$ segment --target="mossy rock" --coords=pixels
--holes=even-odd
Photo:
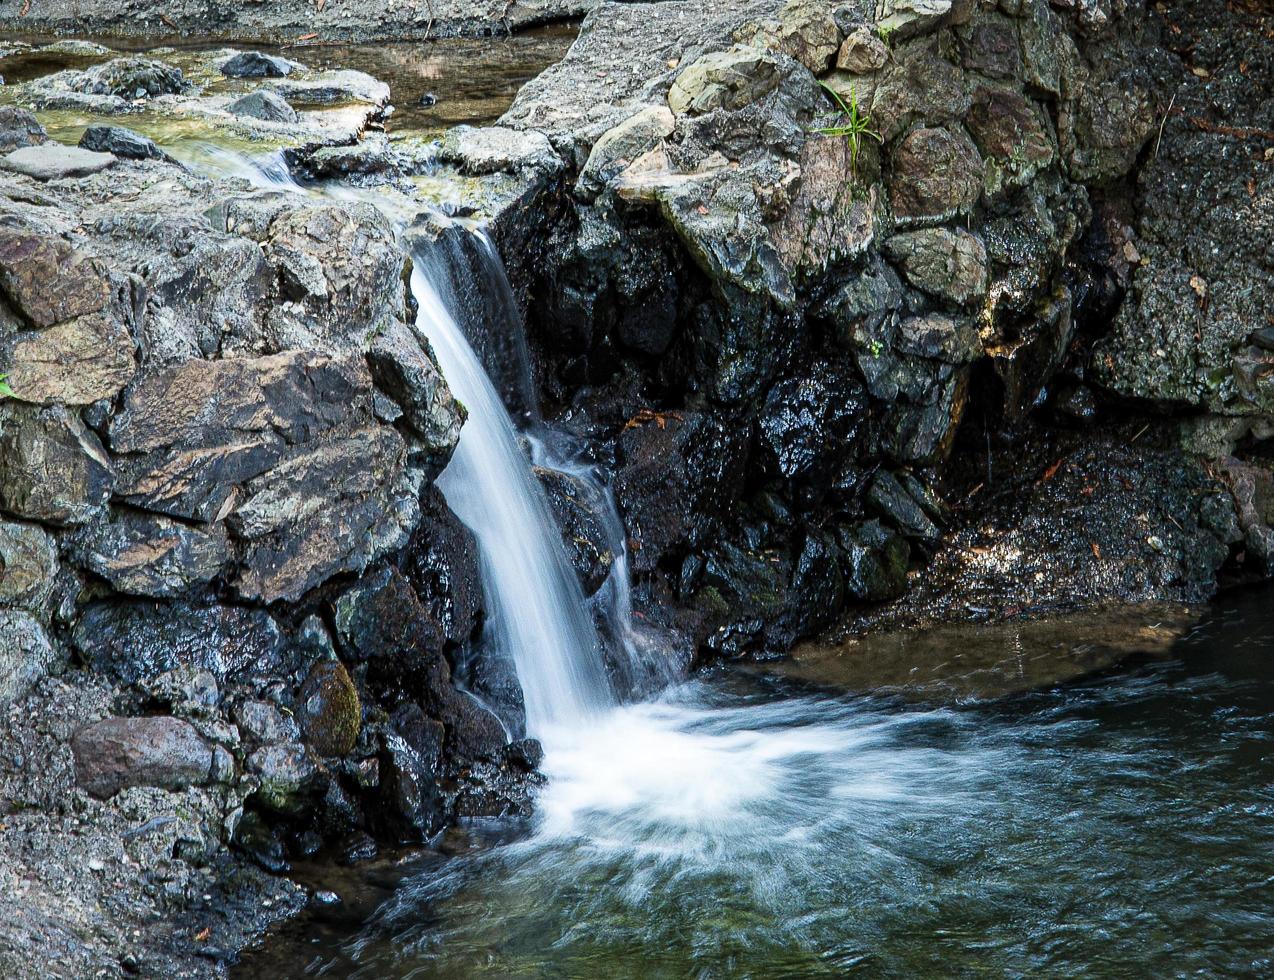
[[[308,745],[321,756],[344,756],[354,749],[361,727],[361,703],[355,686],[346,668],[338,661],[321,661],[312,667],[301,689],[297,713]]]

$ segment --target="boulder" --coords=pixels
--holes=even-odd
[[[128,100],[140,100],[168,94],[179,94],[192,87],[185,79],[180,69],[155,60],[138,57],[115,58],[80,72],[71,83],[71,90],[92,95],[109,95]]]
[[[225,605],[196,606],[185,603],[122,600],[117,598],[90,603],[80,615],[72,632],[71,642],[93,669],[121,683],[132,684],[187,665],[210,672],[223,688],[228,681],[241,679],[253,672],[264,676],[281,664],[281,634],[274,620],[264,610]]]
[[[226,107],[226,111],[236,116],[278,123],[296,123],[299,115],[282,96],[270,91],[260,90],[245,94],[232,102]]]
[[[353,750],[361,728],[361,705],[357,690],[346,668],[337,661],[322,661],[312,666],[298,694],[296,717],[301,726],[306,744],[320,756],[344,756]]]
[[[198,528],[163,517],[125,510],[116,510],[110,520],[88,531],[77,549],[83,566],[105,579],[118,591],[135,595],[168,598],[182,597],[199,585],[212,581],[232,557],[225,532],[222,525]]]
[[[136,368],[134,338],[116,310],[104,309],[40,330],[22,331],[0,342],[0,362],[8,367],[7,382],[20,400],[37,404],[88,405],[115,395],[133,378]]]
[[[99,799],[108,799],[126,787],[151,786],[174,791],[220,781],[233,775],[233,763],[226,772],[227,755],[207,743],[189,723],[172,717],[112,717],[83,728],[72,737],[77,784]]]
[[[111,153],[118,157],[132,159],[151,159],[176,162],[172,157],[161,149],[152,139],[125,127],[104,125],[91,125],[83,133],[78,144],[80,148],[103,153]]]
[[[299,816],[315,804],[325,784],[324,774],[310,757],[304,745],[297,743],[275,743],[263,747],[248,757],[246,767],[259,778],[260,786],[252,798],[268,809],[284,816]]]
[[[47,140],[47,134],[34,115],[27,109],[15,106],[2,106],[0,110],[0,153],[7,153],[16,149],[44,144]]]
[[[657,146],[660,141],[671,135],[675,127],[675,117],[666,105],[644,107],[601,135],[592,148],[576,183],[576,192],[586,199],[596,196],[604,186],[616,177],[637,159]]]
[[[868,521],[854,528],[845,528],[838,533],[838,540],[842,551],[846,590],[855,600],[866,602],[880,602],[896,598],[906,592],[910,547],[903,536],[882,526],[878,521]]]
[[[541,132],[521,131],[498,126],[476,127],[462,125],[453,128],[444,135],[438,150],[439,160],[456,164],[464,173],[472,175],[539,170],[555,173],[562,169],[562,163],[548,139]]]
[[[0,606],[12,606],[37,611],[43,607],[53,589],[56,572],[58,551],[55,539],[38,525],[0,520]]]
[[[431,486],[422,495],[422,519],[405,551],[403,572],[433,617],[441,625],[446,643],[456,647],[468,645],[475,636],[483,620],[483,592],[476,541],[471,531],[463,525],[447,505],[440,491]]]
[[[822,360],[814,364],[809,371],[780,381],[768,393],[758,421],[762,456],[773,471],[787,480],[816,477],[827,478],[840,461],[853,454],[858,431],[867,419],[868,403],[865,390],[855,378],[850,364]]]
[[[269,83],[271,89],[293,104],[328,106],[361,103],[377,106],[387,105],[390,98],[390,89],[388,85],[363,72],[345,69],[318,73],[309,73],[303,79],[290,78],[282,79]]]
[[[445,732],[441,723],[426,716],[419,706],[408,703],[396,710],[384,738],[385,751],[382,757],[383,776],[379,792],[381,803],[375,819],[387,829],[401,833],[403,829],[422,839],[428,839],[444,825],[444,800],[437,784],[442,775],[441,766]]]
[[[43,625],[29,612],[16,609],[0,608],[0,707],[25,696],[40,678],[46,675],[57,662],[57,656]]]
[[[293,63],[286,59],[254,50],[249,50],[233,55],[219,66],[221,73],[229,77],[243,78],[248,77],[254,78],[265,77],[280,78],[288,76],[294,68]]]
[[[900,142],[893,155],[893,169],[889,183],[891,205],[900,224],[946,220],[969,211],[981,197],[983,182],[983,165],[976,148],[966,135],[944,128],[923,128],[911,132]]]
[[[42,409],[17,405],[10,401],[0,403],[0,508],[20,517],[58,526],[72,526],[87,523],[100,513],[111,492],[113,474],[108,456],[94,433],[75,415],[60,407]]]
[[[877,32],[865,25],[860,25],[847,35],[837,53],[835,68],[854,74],[867,74],[880,70],[889,59],[889,51]]]
[[[0,287],[9,303],[36,328],[44,328],[98,312],[107,307],[111,297],[111,286],[106,268],[101,261],[75,248],[62,238],[20,228],[0,228]]]
[[[814,74],[819,74],[826,70],[841,43],[842,36],[829,5],[818,0],[788,0],[775,18],[745,25],[734,33],[735,40],[782,53],[794,59]]]
[[[900,266],[909,282],[936,297],[956,305],[971,303],[984,297],[987,289],[987,257],[985,248],[978,237],[962,229],[932,228],[895,235],[886,241],[885,250],[891,259]]]

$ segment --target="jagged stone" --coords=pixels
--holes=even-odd
[[[78,143],[80,148],[102,153],[111,153],[118,157],[132,159],[152,159],[175,162],[172,157],[161,149],[152,139],[125,127],[102,125],[92,125],[85,129]]]
[[[58,566],[58,550],[54,538],[37,525],[17,522],[0,521],[0,605],[36,610],[43,607],[53,589]]]
[[[158,61],[139,57],[115,58],[103,64],[91,67],[79,73],[71,83],[72,90],[93,95],[110,95],[130,100],[151,98],[156,96],[181,93],[190,87],[181,70]]]
[[[404,418],[428,457],[430,473],[440,472],[450,458],[458,442],[465,412],[455,401],[425,342],[403,323],[394,321],[373,340],[368,356],[372,374],[379,388],[393,398],[402,409]]]
[[[7,153],[16,149],[44,144],[47,140],[47,134],[34,115],[27,109],[14,106],[2,106],[0,110],[0,153]]]
[[[76,249],[59,237],[21,229],[0,229],[0,287],[11,304],[37,328],[43,328],[100,311],[108,305],[111,293],[107,270],[99,260]]]
[[[133,378],[136,369],[134,340],[126,325],[113,310],[104,309],[39,330],[22,331],[0,342],[0,360],[8,369],[7,382],[20,400],[38,404],[86,405],[115,395]]]
[[[909,282],[928,293],[955,304],[965,304],[985,297],[987,286],[987,259],[985,247],[977,237],[961,229],[933,228],[898,234],[885,241],[885,250],[892,260],[900,265]]]
[[[57,662],[57,656],[43,625],[30,613],[24,610],[0,608],[0,707],[25,696],[39,680],[49,672]]]
[[[84,425],[79,418],[61,407],[42,409],[14,404],[0,401],[0,508],[21,517],[58,526],[71,526],[87,523],[100,513],[110,494],[113,480],[110,460],[95,434]]]
[[[982,195],[983,162],[968,136],[943,128],[924,128],[913,131],[900,142],[893,155],[893,173],[890,180],[890,201],[900,224],[931,220],[942,221],[969,211]]]
[[[249,50],[233,55],[220,66],[221,73],[229,77],[253,77],[270,77],[279,78],[289,76],[294,65],[286,59],[254,50]]]
[[[207,529],[199,529],[167,518],[127,511],[111,514],[111,519],[88,532],[78,549],[84,566],[107,581],[121,593],[164,598],[182,597],[196,586],[213,580],[230,559],[231,555],[224,527],[215,524]]]

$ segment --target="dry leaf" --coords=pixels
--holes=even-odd
[[[1102,554],[1100,549],[1096,542],[1090,542],[1090,548],[1095,558],[1100,561],[1102,558]]]
[[[211,937],[211,931],[210,927],[206,927],[195,936],[195,940],[198,942],[205,942]]]
[[[305,35],[303,35],[297,38],[297,41],[302,42],[312,40],[319,36],[317,32],[313,32]]]
[[[1208,289],[1206,281],[1197,275],[1192,275],[1188,283],[1200,299],[1206,299],[1208,294]]]
[[[1039,482],[1044,483],[1052,479],[1056,474],[1062,465],[1063,460],[1060,459],[1046,469]]]

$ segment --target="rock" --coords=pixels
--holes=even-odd
[[[868,410],[866,391],[855,381],[849,365],[819,360],[809,371],[777,383],[767,395],[759,420],[762,454],[772,469],[786,479],[827,477],[840,460],[850,455],[860,426],[865,422]]]
[[[901,141],[894,153],[892,175],[890,179],[890,201],[899,222],[944,221],[968,211],[976,204],[982,193],[982,162],[976,148],[967,137],[944,128],[924,128],[913,131]]]
[[[429,460],[428,470],[432,476],[442,471],[458,443],[465,412],[455,401],[433,358],[427,343],[404,324],[394,321],[373,340],[368,359],[372,374],[379,388],[395,400],[402,409],[404,417]]]
[[[562,169],[562,162],[543,133],[516,130],[498,126],[476,127],[461,125],[449,130],[444,136],[438,150],[439,160],[456,164],[464,173],[473,175],[538,170],[556,173]]]
[[[870,521],[851,529],[843,529],[838,536],[843,555],[846,589],[852,597],[862,602],[880,602],[896,598],[906,592],[910,547],[903,536],[885,528],[877,521]]]
[[[876,22],[879,29],[899,39],[926,33],[947,21],[953,15],[953,8],[966,6],[955,0],[884,0]]]
[[[46,675],[57,661],[57,655],[41,623],[28,612],[16,609],[0,608],[0,707],[25,696],[40,678]]]
[[[475,638],[483,620],[483,594],[476,539],[448,507],[439,490],[430,486],[422,496],[422,519],[405,551],[403,572],[442,629],[446,642],[454,647],[466,646]]]
[[[299,115],[281,95],[265,90],[258,90],[241,96],[226,107],[226,111],[236,116],[281,123],[296,123]]]
[[[43,607],[52,592],[57,568],[57,546],[54,539],[37,525],[0,520],[0,606],[12,606],[37,611]]]
[[[1013,21],[1002,18],[996,18],[979,21],[957,30],[963,67],[990,78],[1003,79],[1015,79],[1021,76],[1023,65],[1018,30]]]
[[[87,534],[78,550],[85,567],[108,581],[118,591],[129,594],[165,598],[181,598],[198,585],[212,581],[232,557],[223,526],[215,525],[207,529],[196,528],[167,518],[124,510],[113,513],[109,522],[100,525]]]
[[[671,86],[667,103],[676,115],[701,115],[715,109],[736,110],[755,103],[778,87],[781,76],[779,67],[773,55],[763,50],[745,46],[736,46],[728,50],[704,54],[683,69]]]
[[[249,673],[265,675],[280,666],[281,638],[278,626],[266,611],[226,605],[194,606],[190,604],[109,599],[87,605],[72,631],[72,643],[94,670],[103,673],[121,683],[134,684],[186,665],[209,671],[222,686]]]
[[[132,334],[116,312],[104,309],[41,330],[23,331],[0,343],[0,362],[9,366],[8,383],[19,399],[36,404],[88,405],[115,395],[132,379],[136,371],[135,346]]]
[[[867,26],[863,25],[856,28],[845,38],[838,51],[835,64],[837,69],[855,74],[867,74],[877,71],[885,65],[889,56],[888,49],[877,33]]]
[[[279,78],[289,76],[294,65],[286,59],[253,50],[249,50],[233,55],[220,66],[221,73],[227,76],[240,78],[247,77],[268,77]]]
[[[814,74],[819,74],[826,70],[841,43],[841,34],[831,10],[818,0],[789,0],[778,13],[777,19],[746,25],[735,33],[735,40],[767,48],[793,58]]]
[[[380,174],[400,169],[400,159],[387,139],[379,134],[369,134],[353,145],[347,146],[321,146],[305,156],[298,168],[302,174],[310,179],[335,179],[358,175]]]
[[[312,806],[321,792],[324,781],[323,773],[309,756],[304,745],[297,743],[277,743],[263,746],[247,758],[247,769],[258,776],[261,783],[253,798],[269,810],[288,816],[299,816]]]
[[[999,179],[999,184],[1022,183],[1052,163],[1056,156],[1056,148],[1034,105],[1016,92],[979,88],[973,95],[971,108],[966,118],[966,125],[983,157],[1003,171]]]
[[[117,157],[108,153],[99,153],[60,144],[47,144],[39,146],[28,146],[13,150],[0,159],[0,167],[42,181],[47,181],[86,176],[103,170],[115,163]]]
[[[417,704],[405,704],[395,712],[384,738],[385,752],[381,768],[384,774],[380,789],[381,806],[375,819],[393,829],[404,829],[423,839],[428,839],[442,827],[444,822],[443,799],[436,782],[442,775],[440,770],[444,732],[442,724],[428,718]]]
[[[931,127],[960,120],[969,110],[970,98],[963,70],[949,59],[949,49],[941,35],[922,39],[894,48],[885,67],[872,77],[833,73],[827,81],[838,90],[846,84],[857,87],[860,102],[870,126],[888,142],[905,135],[911,126]]]
[[[348,69],[309,74],[303,79],[288,78],[270,83],[272,89],[292,104],[327,106],[360,103],[383,107],[390,101],[390,90],[388,85],[363,72]]]
[[[173,715],[178,717],[215,719],[222,696],[216,680],[211,672],[192,665],[183,665],[152,678],[144,678],[137,686],[149,703],[163,706]]]
[[[95,435],[76,416],[59,407],[41,409],[0,402],[0,508],[21,517],[58,526],[72,526],[87,523],[100,513],[110,494],[113,477],[108,456]]]
[[[900,264],[909,282],[928,293],[954,304],[966,304],[984,297],[987,289],[987,257],[985,247],[977,237],[961,229],[933,228],[898,234],[885,241],[885,251],[894,262]]]
[[[127,57],[114,59],[81,72],[71,84],[73,91],[94,95],[110,95],[129,100],[139,100],[167,94],[180,94],[192,86],[185,80],[181,70],[158,61],[137,57]]]
[[[36,328],[45,328],[104,310],[110,301],[111,289],[107,271],[102,262],[73,247],[62,238],[16,228],[5,228],[0,231],[0,286],[7,300]]]
[[[29,110],[15,106],[1,106],[0,111],[0,153],[7,153],[16,149],[44,144],[47,140],[47,134],[36,118]]]
[[[675,127],[675,118],[667,106],[646,106],[601,135],[593,146],[576,184],[577,193],[586,200],[596,196],[604,186],[616,177],[637,159],[657,146],[659,142],[671,135]]]
[[[917,501],[905,488],[896,475],[886,470],[880,470],[873,479],[868,491],[867,500],[869,506],[900,530],[907,537],[928,544],[934,544],[940,539],[941,533]]]
[[[93,796],[107,800],[125,787],[152,786],[170,790],[179,790],[216,781],[214,750],[189,723],[170,717],[112,717],[86,727],[72,736],[71,747],[74,755],[77,783]]]
[[[604,519],[598,508],[605,505],[584,481],[567,473],[536,466],[534,473],[544,488],[560,530],[566,550],[586,596],[591,596],[599,590],[609,576],[615,557],[608,542]]]
[[[1274,574],[1274,472],[1259,465],[1250,465],[1233,458],[1223,459],[1218,469],[1233,495],[1238,528],[1242,534],[1249,560],[1256,571],[1267,578]]]
[[[111,153],[118,157],[132,159],[154,159],[169,162],[176,162],[151,139],[125,127],[102,125],[91,125],[83,133],[78,144],[80,148],[103,153]]]
[[[302,685],[298,697],[297,718],[302,728],[306,744],[321,756],[344,756],[353,750],[361,728],[361,706],[358,693],[345,667],[337,661],[322,661],[313,666]]]
[[[300,742],[300,729],[296,721],[273,704],[261,701],[249,700],[239,705],[235,712],[235,720],[242,733],[250,739],[259,743],[288,742]]]
[[[711,416],[686,412],[664,414],[648,413],[632,419],[619,438],[619,467],[613,480],[617,501],[630,537],[630,554],[635,572],[651,571],[665,559],[677,556],[685,548],[705,544],[738,498],[746,465],[746,450],[739,436]]]

